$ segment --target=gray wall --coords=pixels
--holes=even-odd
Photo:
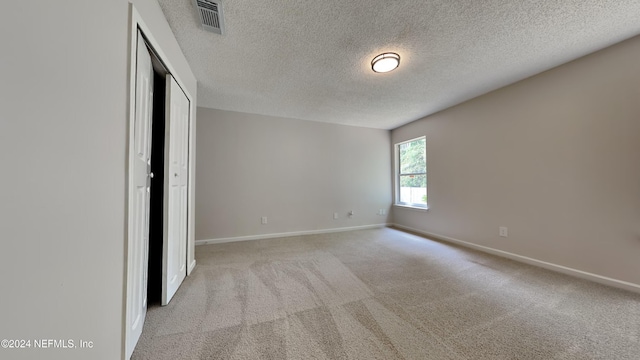
[[[0,88],[0,161],[3,167],[0,191],[0,272],[2,276],[0,308],[0,339],[69,339],[94,341],[94,349],[0,349],[0,358],[23,359],[119,359],[123,351],[125,245],[126,173],[128,115],[129,1],[76,1],[60,2],[4,2],[0,14],[0,63],[4,72]],[[184,72],[188,67],[155,0],[135,0],[136,4],[171,60]],[[186,75],[189,85],[195,94],[195,79]]]
[[[640,284],[640,115],[640,36],[617,45],[399,128],[392,131],[392,144],[426,134],[427,142],[429,212],[394,208],[394,219],[397,224],[636,284]],[[498,226],[508,226],[509,238],[498,238]]]
[[[389,209],[391,202],[391,178],[389,172],[391,164],[389,131],[264,116],[202,108],[198,108],[196,191],[196,239],[204,240],[278,233],[309,231],[377,224],[389,222],[388,216],[375,215],[380,208]],[[261,216],[268,216],[268,225],[261,225]],[[352,218],[346,217],[348,210],[354,210],[356,215]],[[339,219],[333,220],[333,212],[339,212]]]

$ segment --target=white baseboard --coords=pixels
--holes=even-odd
[[[393,224],[392,226],[401,230],[405,230],[417,233],[433,239],[452,243],[502,257],[554,271],[618,288],[628,290],[633,292],[640,293],[640,285],[611,278],[579,270],[539,260],[516,254],[479,245],[453,238],[397,224]]]
[[[340,232],[369,229],[386,227],[392,224],[378,224],[348,227],[303,231],[280,233],[276,233],[256,235],[235,237],[220,238],[214,239],[198,240],[194,241],[196,246],[214,244],[233,242],[254,240],[274,238],[287,237],[306,235]]]

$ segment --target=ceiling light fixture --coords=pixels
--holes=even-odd
[[[391,71],[395,69],[399,66],[400,61],[400,57],[397,53],[393,53],[389,52],[390,53],[384,53],[374,57],[371,63],[372,68],[373,72],[384,73]]]

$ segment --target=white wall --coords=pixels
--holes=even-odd
[[[390,145],[389,131],[264,116],[202,108],[198,108],[196,198],[196,239],[202,240],[350,227],[386,223],[391,202],[390,162],[391,158],[387,150]],[[380,208],[387,209],[387,216],[375,215]],[[261,225],[261,216],[268,216],[268,224]],[[348,210],[354,210],[356,215],[352,218],[347,217]],[[339,219],[333,220],[333,212],[339,212]]]
[[[69,339],[94,341],[94,349],[0,349],[0,359],[119,359],[123,351],[125,235],[125,198],[128,115],[128,63],[129,3],[125,1],[76,1],[3,2],[0,11],[0,61],[3,77],[0,87],[0,161],[3,167],[0,190],[0,292],[0,339]],[[152,0],[136,1],[149,26],[157,30],[169,54],[184,72],[186,64],[173,38],[166,38],[168,26],[157,3]],[[195,92],[195,78],[189,81]]]
[[[640,36],[617,45],[391,131],[393,143],[423,135],[427,138],[429,212],[425,212],[394,208],[394,219],[397,224],[623,281],[640,284],[640,91]],[[498,238],[498,226],[508,226],[509,238]]]

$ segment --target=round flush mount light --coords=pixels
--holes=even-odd
[[[374,57],[371,63],[372,68],[373,72],[384,73],[391,71],[395,69],[399,66],[400,61],[400,57],[397,53],[393,53],[389,52],[390,53],[384,53]]]

